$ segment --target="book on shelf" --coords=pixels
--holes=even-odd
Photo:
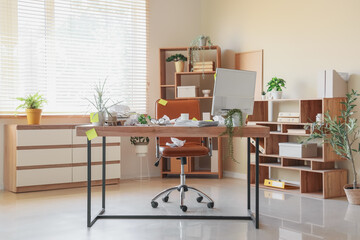
[[[288,133],[299,134],[306,134],[306,130],[304,129],[288,129],[287,131]]]
[[[298,118],[300,117],[300,113],[298,112],[279,112],[278,117],[283,117],[292,118],[296,117],[294,118]]]
[[[300,119],[295,117],[278,117],[277,122],[284,122],[295,123],[299,123],[300,121]]]
[[[196,62],[195,61],[194,66],[199,65],[208,65],[206,64],[210,65],[213,65],[214,63],[214,61],[199,61],[201,62]]]
[[[210,72],[214,71],[212,68],[210,69],[193,69],[193,72]]]

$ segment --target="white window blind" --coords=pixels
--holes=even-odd
[[[0,61],[0,111],[14,111],[18,103],[14,98],[24,96],[38,91],[46,97],[49,103],[44,107],[45,112],[70,113],[84,113],[91,110],[85,98],[93,98],[94,86],[100,81],[107,79],[106,83],[108,96],[115,101],[121,100],[133,110],[139,112],[146,112],[146,87],[147,73],[146,69],[147,51],[147,0],[6,0],[0,2],[1,38]]]

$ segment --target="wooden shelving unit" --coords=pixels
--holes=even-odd
[[[215,71],[193,72],[191,71],[192,67],[190,59],[192,49],[188,47],[177,47],[173,48],[159,48],[160,62],[160,98],[165,99],[196,99],[200,100],[201,112],[211,112],[211,104],[214,81],[213,75],[217,72]],[[222,178],[222,157],[221,148],[216,148],[221,145],[220,138],[216,139],[213,139],[213,144],[215,151],[213,151],[213,157],[215,154],[218,160],[217,172],[215,172],[210,169],[206,170],[200,170],[196,167],[198,159],[189,158],[187,167],[184,168],[187,175],[207,175],[212,176],[216,175],[220,178]],[[198,97],[186,98],[177,98],[177,87],[187,85],[196,85],[194,84],[195,79],[201,79],[204,75],[206,78],[206,83],[211,87],[211,93],[209,97],[203,97],[200,90]],[[221,66],[221,48],[218,46],[208,46],[200,48],[200,51],[204,51],[212,54],[206,54],[204,61],[215,61],[215,69]],[[175,53],[181,53],[187,57],[188,61],[186,62],[184,72],[177,73],[175,72],[174,63],[167,63],[166,58]],[[180,169],[179,166],[180,162],[171,160],[169,161],[162,159],[161,164],[161,173],[163,177],[169,175],[176,175],[180,173]],[[184,84],[185,80],[187,84]]]
[[[323,99],[292,99],[270,100],[255,101],[254,108],[254,114],[248,117],[248,124],[261,125],[270,127],[270,138],[260,139],[260,146],[264,149],[264,153],[259,154],[260,168],[260,182],[264,182],[265,179],[271,178],[271,170],[276,169],[277,171],[288,170],[296,172],[300,177],[299,182],[299,186],[291,189],[279,189],[270,187],[270,189],[283,191],[285,192],[302,194],[308,196],[322,198],[328,198],[344,196],[343,186],[347,183],[347,170],[343,169],[335,169],[335,161],[343,161],[333,151],[330,144],[318,145],[318,157],[308,158],[284,157],[279,155],[279,142],[296,142],[296,137],[305,137],[310,135],[309,130],[304,134],[287,133],[287,129],[302,129],[307,125],[314,122],[317,114],[329,111],[331,116],[338,116],[343,106],[341,102],[345,100],[344,98],[325,98]],[[268,112],[270,104],[285,104],[290,103],[294,106],[299,106],[294,112],[300,112],[300,123],[292,123],[268,121]],[[251,182],[255,183],[255,167],[252,162],[251,171],[252,177]],[[276,108],[272,105],[272,109],[281,109],[281,106]],[[272,119],[276,120],[276,111]],[[269,189],[269,188],[261,184],[261,187]],[[256,149],[252,146],[252,153]],[[286,181],[285,178],[280,180]]]

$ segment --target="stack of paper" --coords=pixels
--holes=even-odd
[[[214,126],[218,126],[219,122],[217,121],[201,121],[187,120],[183,120],[178,119],[175,123],[175,126],[182,126],[199,127],[205,127]]]

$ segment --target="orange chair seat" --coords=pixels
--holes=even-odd
[[[195,144],[186,144],[182,147],[174,147],[164,146],[160,146],[160,152],[163,157],[184,157],[188,156],[190,157],[203,156],[208,154],[210,150],[206,147],[201,145]]]

